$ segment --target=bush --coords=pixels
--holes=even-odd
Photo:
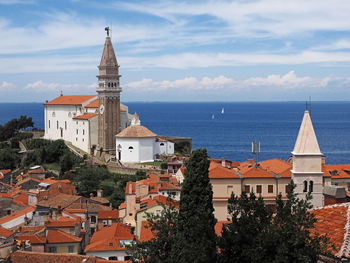
[[[162,170],[163,169],[167,169],[168,167],[168,166],[167,162],[162,162],[160,166]]]
[[[43,139],[33,139],[29,140],[26,144],[28,149],[37,149],[48,145],[52,142],[51,141]]]
[[[20,157],[18,155],[15,150],[7,149],[0,149],[0,169],[12,169],[16,168],[20,161]]]

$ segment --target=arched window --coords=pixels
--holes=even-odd
[[[164,143],[160,143],[160,146],[164,146]]]
[[[309,192],[313,192],[313,181],[310,181],[309,184]]]
[[[108,87],[110,87],[110,83],[108,83]]]
[[[128,148],[130,151],[131,153],[134,148],[131,146]]]
[[[307,192],[308,184],[306,180],[304,182],[304,188],[303,192]]]

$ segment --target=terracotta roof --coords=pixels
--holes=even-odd
[[[49,177],[51,178],[47,178],[41,181],[43,183],[45,183],[51,185],[57,183],[68,183],[69,185],[70,181],[70,180],[67,179],[63,180],[57,180],[53,178],[55,177]]]
[[[110,203],[109,200],[104,197],[94,196],[96,197],[90,197],[91,200],[98,202],[102,204],[105,204]]]
[[[19,205],[23,206],[27,206],[28,204],[28,196],[26,192],[22,191],[19,195],[17,195],[13,198],[13,202]]]
[[[125,209],[126,205],[124,201],[123,203],[120,204],[119,209]]]
[[[125,194],[131,194],[135,193],[136,189],[136,183],[134,182],[127,182],[125,190]],[[131,185],[131,190],[130,188]]]
[[[160,187],[159,188],[160,191],[168,190],[172,190],[179,191],[182,189],[180,187],[171,183],[166,182],[162,182]]]
[[[24,233],[31,232],[35,233],[36,232],[40,232],[45,229],[45,226],[43,225],[41,226],[22,226],[20,229],[20,233]]]
[[[66,217],[61,216],[58,220],[49,220],[45,222],[45,226],[49,228],[60,228],[74,227],[76,223],[80,224],[81,221],[79,217],[76,219],[74,219]]]
[[[350,164],[343,164],[341,165],[324,165],[323,168],[324,173],[325,177],[327,175],[332,177],[332,179],[346,179],[350,178]]]
[[[40,180],[32,177],[28,177],[24,179],[18,182],[17,181],[17,185],[19,185],[19,186],[24,183],[28,181],[34,181],[40,183],[38,182],[42,182]]]
[[[74,209],[68,208],[63,211],[66,211],[70,213],[85,213],[86,211],[86,209]]]
[[[28,207],[24,209],[12,214],[7,216],[0,219],[0,225],[4,224],[13,220],[19,217],[31,212],[35,210],[35,207]]]
[[[118,219],[119,217],[119,211],[117,210],[110,210],[112,211],[104,210],[106,211],[102,210],[98,212],[98,219]]]
[[[1,171],[0,169],[0,173],[4,175],[11,172],[11,170],[9,169],[2,169]]]
[[[109,227],[107,226],[94,233],[92,237],[89,245],[85,248],[85,252],[92,251],[107,251],[126,250],[126,247],[120,247],[119,240],[133,240],[135,236],[131,232],[131,227],[120,223],[115,223]]]
[[[37,204],[39,206],[50,207],[57,209],[59,205],[62,209],[67,207],[82,197],[78,196],[66,194],[59,193],[59,194],[50,197],[46,200],[43,200]]]
[[[243,169],[238,170],[240,171],[238,172],[242,174],[244,178],[276,178],[276,176],[274,173],[270,172],[267,171],[258,166],[256,168],[254,164],[253,166],[249,167],[248,166],[243,168]]]
[[[335,249],[330,252],[334,255],[339,258],[343,257],[350,258],[350,203],[343,203],[314,209],[311,211],[315,216],[317,220],[315,224],[315,230],[318,234],[323,235],[327,234],[327,236],[334,245]]]
[[[94,97],[96,97],[96,95],[68,95],[64,96],[60,96],[44,104],[45,105],[81,105],[86,101],[93,98]]]
[[[215,162],[210,162],[209,171],[209,177],[210,179],[221,178],[239,178],[238,174],[235,171],[235,170],[224,167],[220,164]]]
[[[15,233],[5,228],[0,226],[0,238],[2,237],[7,238]]]
[[[116,135],[116,137],[123,138],[142,138],[155,137],[158,136],[147,128],[141,125],[131,125]]]
[[[47,243],[51,244],[56,243],[74,243],[81,242],[82,238],[79,238],[59,230],[47,230]]]
[[[95,113],[85,113],[85,114],[74,117],[73,119],[86,120],[90,119],[98,115]]]
[[[285,178],[291,178],[291,174],[292,164],[282,160],[278,159],[270,159],[272,160],[268,160],[260,162],[259,163],[260,167],[270,172],[272,172],[279,175],[280,177]]]
[[[137,211],[140,211],[148,208],[159,204],[160,203],[164,205],[168,205],[170,204],[165,196],[161,195],[157,195],[152,198],[149,198],[141,201],[140,204],[140,209]],[[176,208],[179,208],[179,205],[177,201],[173,200],[174,204]]]
[[[27,251],[21,251],[19,250],[11,254],[11,261],[14,263],[49,263],[47,262],[54,263],[83,263],[81,262],[88,263],[96,263],[96,256],[79,255],[75,254],[52,253],[37,252]]]
[[[46,239],[47,238],[36,235],[21,235],[17,236],[17,239],[23,241],[29,240],[31,244],[44,244],[46,243]]]
[[[83,208],[88,209],[89,213],[98,213],[98,211],[103,210],[112,210],[112,208],[108,206],[103,205],[98,203],[87,203],[87,205],[84,201],[83,203],[75,202],[77,203],[73,203],[67,207],[70,209]]]
[[[40,167],[36,168],[38,166],[34,167],[32,167],[36,169],[29,169],[28,172],[30,174],[35,174],[39,173],[40,174],[45,173],[45,169],[42,167]]]
[[[139,241],[144,242],[151,240],[151,239],[155,238],[155,236],[152,232],[150,227],[148,221],[142,221],[141,226]]]

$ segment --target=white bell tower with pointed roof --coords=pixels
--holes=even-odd
[[[306,110],[300,127],[298,135],[293,152],[292,151],[293,159],[292,178],[296,186],[295,192],[299,198],[305,198],[307,192],[311,192],[313,198],[311,201],[313,207],[318,207],[323,206],[323,182],[322,161],[323,155],[320,150],[315,132],[314,131],[310,115],[308,110]]]
[[[98,129],[98,147],[108,151],[115,151],[115,135],[120,132],[120,93],[122,90],[119,81],[120,77],[119,72],[119,68],[110,37],[109,36],[109,28],[106,27],[107,34],[101,59],[98,67],[99,71],[98,77],[98,86],[96,90],[98,94],[99,104]]]

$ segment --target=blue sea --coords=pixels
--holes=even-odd
[[[132,102],[128,103],[130,113],[136,112],[140,115],[141,123],[159,135],[191,137],[193,141],[193,148],[206,147],[211,158],[224,158],[234,161],[243,161],[254,157],[251,153],[251,141],[260,141],[261,145],[260,160],[275,158],[287,160],[290,156],[294,146],[305,108],[305,102],[241,102],[223,103],[219,102],[207,103],[195,103]],[[326,157],[326,164],[341,164],[350,163],[350,102],[312,102],[311,116],[321,151]],[[43,129],[44,125],[43,121],[44,115],[42,103],[0,103],[0,124],[4,124],[9,120],[23,115],[32,116],[36,127]],[[223,107],[225,114],[220,114]]]

